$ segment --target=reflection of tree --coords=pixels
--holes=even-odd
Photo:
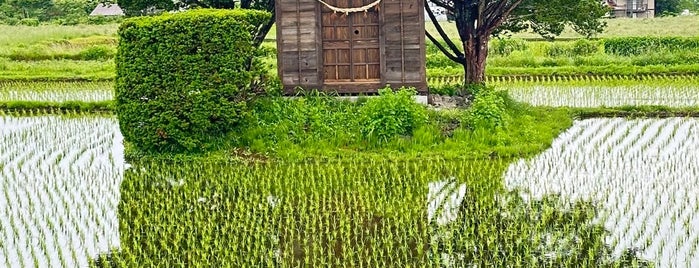
[[[432,223],[431,230],[433,238],[431,257],[434,261],[450,267],[536,267],[540,266],[555,267],[648,267],[652,264],[638,258],[639,249],[628,249],[618,258],[614,258],[611,247],[604,242],[607,232],[602,226],[590,223],[597,213],[597,209],[591,203],[581,202],[564,206],[559,196],[548,196],[541,200],[526,201],[521,198],[517,192],[512,192],[492,198],[485,196],[477,196],[473,191],[469,191],[461,204],[458,219],[449,225],[439,226]]]

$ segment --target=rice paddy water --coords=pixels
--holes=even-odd
[[[550,149],[530,160],[522,160],[510,166],[505,175],[505,182],[509,188],[522,190],[523,197],[531,199],[541,198],[544,194],[559,194],[564,198],[570,200],[580,199],[589,200],[599,205],[602,213],[596,220],[612,233],[607,242],[615,247],[617,253],[626,248],[636,248],[642,251],[642,257],[653,261],[660,267],[699,267],[699,200],[697,196],[699,192],[699,118],[637,119],[633,120],[616,118],[612,119],[590,119],[575,122],[574,126],[555,140]]]
[[[84,116],[73,118],[53,116],[19,117],[0,116],[0,267],[86,267],[88,258],[119,246],[117,211],[119,199],[119,184],[123,178],[124,164],[122,138],[115,118],[108,117]]]

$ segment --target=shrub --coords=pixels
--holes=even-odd
[[[163,152],[200,151],[209,149],[239,125],[248,114],[247,107],[251,96],[251,84],[257,84],[255,79],[266,71],[261,70],[255,56],[258,52],[252,41],[256,26],[269,19],[270,14],[261,11],[243,10],[219,10],[201,9],[192,11],[149,17],[140,17],[127,20],[120,26],[119,33],[120,41],[116,57],[116,107],[121,130],[126,140],[142,150]]]
[[[0,24],[3,24],[12,26],[20,24],[20,20],[16,18],[5,18],[0,21]]]
[[[597,42],[588,40],[586,39],[579,39],[573,43],[571,52],[575,56],[588,56],[597,53],[599,50],[599,45]]]
[[[466,88],[466,86],[462,83],[457,83],[451,82],[453,83],[439,85],[437,86],[431,86],[429,89],[430,94],[432,95],[453,96],[458,95],[463,93]]]
[[[477,128],[494,129],[505,125],[507,117],[505,96],[503,96],[504,92],[498,92],[489,88],[483,88],[475,93],[475,98],[470,107],[467,114],[467,123],[473,128]]]
[[[640,55],[650,52],[669,51],[695,50],[699,49],[699,38],[695,37],[622,37],[618,38],[610,38],[604,40],[604,47],[605,53],[623,56]]]
[[[385,142],[397,135],[408,135],[421,126],[427,121],[427,114],[426,107],[415,102],[414,97],[417,92],[413,89],[402,88],[395,92],[389,88],[379,89],[380,97],[368,99],[359,110],[361,130],[363,136],[372,141]]]
[[[106,46],[99,45],[97,46],[93,46],[83,50],[78,54],[78,58],[82,60],[104,60],[112,58],[115,55],[112,49]]]
[[[528,49],[527,43],[523,40],[517,39],[501,39],[499,38],[494,40],[490,43],[491,52],[496,55],[506,56],[510,55],[513,51],[523,51]]]
[[[275,149],[289,143],[301,145],[308,144],[317,145],[322,142],[332,143],[338,145],[354,142],[359,135],[357,113],[357,104],[347,101],[342,101],[334,96],[316,91],[311,91],[297,98],[270,97],[258,99],[253,105],[255,120],[250,120],[246,128],[240,129],[246,132],[241,135],[241,145],[253,147],[255,143],[264,144],[262,152],[270,147]]]
[[[19,22],[20,25],[29,26],[33,26],[35,27],[40,25],[39,20],[34,18],[24,18],[26,19],[21,19]]]
[[[547,48],[546,46],[545,52],[546,56],[553,57],[555,57],[568,56],[572,54],[571,48],[567,44],[559,43],[551,43]]]

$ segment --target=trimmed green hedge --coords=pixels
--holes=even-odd
[[[142,17],[126,20],[119,29],[120,42],[116,56],[116,107],[121,129],[126,141],[132,143],[141,150],[164,152],[203,151],[211,147],[238,126],[248,113],[247,105],[251,97],[251,85],[266,71],[260,67],[255,57],[259,50],[252,42],[257,26],[269,19],[271,15],[265,12],[249,10],[221,10],[201,9],[192,11],[149,17]]]
[[[612,38],[604,39],[604,47],[605,53],[624,56],[641,55],[649,52],[668,51],[691,50],[695,50],[699,49],[699,38],[695,37],[622,37],[618,38]]]

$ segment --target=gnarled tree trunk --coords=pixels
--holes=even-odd
[[[485,78],[486,61],[488,53],[488,46],[489,36],[475,36],[474,38],[470,38],[462,43],[465,51],[465,78],[466,84],[484,84]]]
[[[487,27],[482,20],[481,12],[484,7],[482,1],[470,0],[464,1],[454,1],[455,16],[457,27],[464,50],[465,61],[462,63],[465,69],[465,80],[466,84],[483,84],[485,80],[485,69],[488,50],[488,43],[491,32],[487,30]]]

